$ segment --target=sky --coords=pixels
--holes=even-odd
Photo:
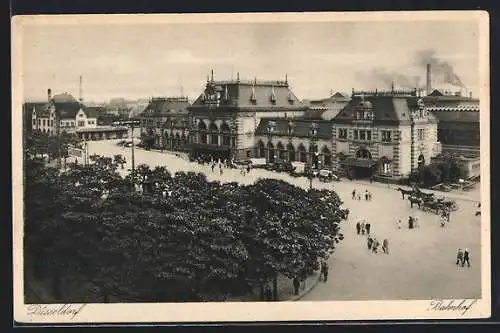
[[[464,21],[354,22],[181,23],[130,25],[110,24],[106,25],[28,26],[23,27],[22,60],[24,100],[45,100],[47,89],[51,87],[53,94],[68,92],[78,97],[80,74],[83,78],[83,100],[104,102],[116,97],[134,99],[155,96],[178,96],[182,94],[194,99],[202,92],[208,75],[213,68],[215,80],[229,80],[239,74],[241,79],[282,80],[287,75],[291,88],[300,99],[324,98],[337,91],[350,93],[352,89],[388,89],[394,80],[396,87],[425,86],[425,61],[434,61],[436,74],[434,88],[442,85],[457,90],[460,85],[453,77],[458,77],[463,87],[477,95],[479,84],[479,29],[477,20]],[[446,77],[438,80],[438,74]],[[446,80],[457,85],[446,84]]]

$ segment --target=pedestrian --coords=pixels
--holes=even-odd
[[[357,233],[359,235],[361,231],[361,223],[359,221],[356,223],[356,227]]]
[[[408,224],[409,229],[413,229],[414,225],[413,219],[410,215],[409,217]]]
[[[462,263],[463,259],[463,252],[461,248],[459,248],[457,254],[457,256],[456,265],[460,265]]]
[[[371,236],[368,236],[367,243],[368,250],[371,250],[371,248],[373,244],[373,240]]]
[[[365,225],[366,232],[369,236],[370,232],[371,224],[368,222],[367,221]]]
[[[372,194],[373,193],[369,192],[369,201],[372,201]]]
[[[352,192],[352,198],[353,200],[356,199],[356,192],[355,188]]]
[[[294,277],[293,280],[294,294],[297,295],[299,294],[300,281],[298,277]]]
[[[397,223],[398,230],[399,229],[401,229],[402,225],[401,219],[399,219]]]
[[[372,246],[372,249],[374,253],[378,253],[378,248],[380,245],[379,241],[376,239],[375,238]]]
[[[271,294],[273,294],[270,286],[268,284],[265,289],[265,297],[266,301],[272,301],[273,299],[273,295]]]
[[[365,200],[368,201],[369,199],[369,193],[366,189],[365,191]]]
[[[469,249],[468,251],[467,247],[464,251],[463,255],[462,266],[463,268],[465,263],[466,262],[467,262],[467,266],[470,267]]]
[[[358,194],[357,197],[358,201],[362,200],[361,199],[361,194]]]
[[[328,276],[328,272],[329,268],[327,263],[326,262],[325,260],[322,265],[323,271],[324,282],[327,282]]]
[[[364,235],[365,233],[365,225],[364,220],[361,224],[361,234]]]
[[[389,243],[387,238],[386,238],[383,240],[382,249],[385,254],[389,254],[389,248],[388,250]]]
[[[216,163],[212,163],[211,168],[212,172],[214,172],[215,164]]]

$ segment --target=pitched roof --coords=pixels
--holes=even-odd
[[[306,107],[295,95],[291,90],[287,82],[283,81],[243,81],[236,80],[232,81],[214,81],[208,82],[203,93],[193,103],[192,107],[203,107],[210,105],[244,108],[264,108],[268,109],[277,108],[282,108],[303,109]]]
[[[80,102],[57,102],[59,103],[54,103],[55,109],[56,107],[56,112],[61,119],[67,119],[69,118],[74,119],[79,110],[84,106],[79,103]]]
[[[151,100],[144,110],[140,115],[142,117],[153,117],[173,115],[188,115],[188,108],[190,104],[187,98],[183,97],[175,98],[176,97],[168,98],[152,98]]]
[[[429,92],[428,96],[444,96],[444,94],[439,91],[440,90],[435,89],[430,93]]]
[[[85,107],[84,111],[87,117],[95,118],[106,113],[106,109],[104,107],[100,106],[95,106],[97,107]]]
[[[70,94],[65,92],[65,93],[55,95],[52,97],[52,101],[53,101],[56,103],[80,103]]]
[[[434,116],[441,122],[451,122],[472,123],[480,123],[480,115],[478,111],[468,111],[450,110],[446,110],[435,110],[431,111]]]
[[[293,137],[311,137],[311,130],[314,123],[317,130],[316,138],[329,139],[332,137],[332,122],[323,120],[311,120],[298,118],[265,118],[260,121],[255,134],[262,135],[268,135],[268,125],[273,122],[274,128],[273,135],[282,136],[289,136],[289,127],[292,123],[293,133]]]
[[[365,97],[359,96],[353,96],[351,100],[333,119],[334,123],[349,123],[356,119],[357,113],[361,107],[365,107],[373,111],[374,116],[373,123],[376,124],[387,124],[410,123],[410,110],[416,107],[417,98],[413,96],[381,95],[370,95]]]

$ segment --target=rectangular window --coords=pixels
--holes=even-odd
[[[33,125],[36,125],[36,119],[33,119]]]
[[[249,151],[246,152],[246,157],[249,158],[251,157],[251,152]]]
[[[47,125],[46,124],[46,120],[44,118],[42,121],[43,126]]]
[[[338,138],[343,139],[347,139],[347,129],[340,128],[339,130],[338,137]]]
[[[423,129],[418,129],[418,140],[424,140],[425,138],[425,130]]]
[[[367,140],[370,141],[371,141],[371,131],[366,131],[367,135]]]
[[[383,130],[381,134],[382,138],[382,142],[391,142],[392,138],[391,140],[391,131]]]
[[[362,140],[366,140],[366,131],[364,130],[360,130],[359,133],[359,139]]]
[[[359,138],[359,131],[357,130],[353,130],[353,136],[354,140],[358,140]]]
[[[78,121],[78,127],[84,127],[85,126],[85,122],[83,121]]]

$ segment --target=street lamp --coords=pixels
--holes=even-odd
[[[134,123],[132,122],[131,126],[132,148],[131,160],[132,164],[132,188],[135,189],[135,151],[134,132]]]
[[[313,160],[314,156],[317,156],[316,147],[316,141],[318,126],[316,123],[312,123],[311,126],[310,131],[310,135],[311,139],[310,146],[311,155],[309,169],[308,177],[310,182],[309,185],[309,189],[312,189],[312,185],[314,176],[313,166]]]

